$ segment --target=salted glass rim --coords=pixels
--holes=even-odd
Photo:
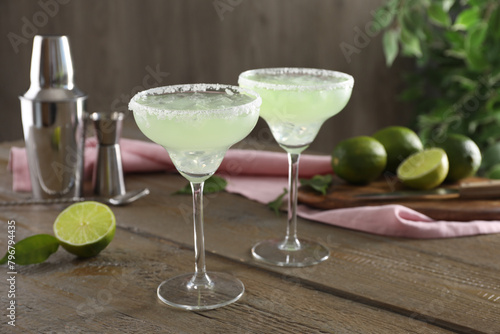
[[[170,85],[152,88],[136,93],[131,99],[128,106],[134,113],[142,114],[147,113],[147,114],[166,115],[178,114],[184,116],[188,116],[191,114],[219,114],[223,115],[236,114],[245,114],[250,112],[261,105],[262,100],[259,94],[250,89],[232,85],[222,84],[200,83],[194,84],[184,84]],[[191,92],[219,92],[228,90],[239,94],[244,93],[254,98],[252,101],[240,105],[211,109],[186,109],[164,108],[157,108],[143,105],[137,101],[143,97],[153,95],[160,95]]]
[[[242,72],[239,76],[238,83],[254,88],[262,88],[270,90],[316,90],[339,89],[352,89],[354,85],[354,78],[350,75],[342,72],[330,70],[312,68],[290,67],[275,67],[273,68],[265,68],[253,69]],[[343,78],[347,80],[340,82],[326,82],[321,84],[309,85],[283,84],[279,84],[263,82],[251,79],[248,76],[255,74],[310,74],[315,76],[319,76],[335,78]]]

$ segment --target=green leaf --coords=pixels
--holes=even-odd
[[[464,45],[464,34],[461,32],[448,30],[444,32],[444,36],[448,42],[452,45],[454,49],[463,49]]]
[[[180,189],[173,193],[176,195],[179,195],[192,194],[192,191],[190,183],[187,183],[184,187]]]
[[[468,4],[472,7],[476,7],[477,6],[481,7],[488,4],[490,2],[492,2],[492,0],[468,0]]]
[[[400,2],[400,0],[388,0],[385,5],[390,12],[394,13],[396,12]]]
[[[429,7],[427,12],[431,21],[435,23],[436,25],[440,26],[447,27],[451,25],[451,20],[448,14],[443,8],[443,6],[437,3],[432,3]]]
[[[422,89],[420,87],[416,86],[411,86],[401,92],[398,97],[400,101],[412,101],[416,99],[421,98],[423,95]]]
[[[488,79],[488,84],[491,88],[491,86],[496,86],[500,81],[500,67],[492,71],[492,72]]]
[[[490,96],[486,103],[485,108],[494,114],[500,120],[498,112],[500,111],[500,95],[493,95],[491,96]]]
[[[472,49],[475,49],[482,48],[484,42],[486,37],[488,25],[486,22],[480,22],[480,23],[474,26],[470,31],[465,41],[465,45]]]
[[[392,65],[397,55],[399,50],[398,43],[399,34],[397,30],[392,29],[387,31],[386,31],[383,36],[383,48],[385,56],[386,61],[386,65],[389,67]]]
[[[401,39],[403,51],[406,55],[414,56],[418,58],[419,58],[423,55],[422,52],[419,39],[410,31],[404,28],[401,32]]]
[[[489,143],[497,141],[499,137],[498,132],[498,124],[496,123],[492,123],[488,125],[490,126],[483,126],[481,127],[477,136],[477,141],[487,143]]]
[[[488,22],[488,24],[491,36],[498,41],[500,38],[500,5],[497,5],[496,9],[493,10],[490,15]]]
[[[452,29],[457,30],[467,30],[472,26],[477,23],[480,19],[480,12],[479,8],[475,7],[464,10],[457,17],[453,26]]]
[[[283,190],[283,193],[279,195],[276,199],[272,201],[267,204],[268,208],[269,208],[274,211],[277,216],[281,215],[280,214],[280,210],[283,203],[283,198],[288,192],[288,191],[285,187]]]
[[[454,4],[455,2],[455,0],[442,0],[442,7],[445,12],[449,12],[449,11]]]
[[[227,182],[224,178],[214,175],[205,181],[204,189],[204,193],[212,193],[219,192],[225,190],[226,186],[227,186]]]
[[[205,181],[203,193],[206,194],[219,192],[225,190],[226,186],[227,186],[227,182],[224,178],[214,175]],[[189,182],[186,186],[173,193],[176,194],[192,194],[192,190]]]
[[[488,26],[484,21],[480,23],[471,28],[465,39],[465,49],[467,56],[467,61],[471,69],[479,71],[484,69],[488,64],[482,52],[483,50],[483,43],[486,37],[487,30]]]
[[[328,189],[332,182],[332,175],[328,174],[326,175],[316,175],[314,176],[310,179],[300,179],[300,181],[301,185],[305,186],[309,186],[315,190],[325,196]]]
[[[7,252],[5,256],[0,261],[0,265],[11,261],[18,265],[24,265],[35,264],[43,262],[52,254],[57,251],[59,244],[58,240],[54,236],[46,234],[40,234],[36,235],[33,235],[18,242],[13,246],[15,251]],[[13,259],[8,259],[10,254]]]
[[[384,6],[375,10],[372,15],[373,15],[374,20],[377,24],[379,30],[385,29],[386,28],[393,22],[395,14],[396,11]]]
[[[463,50],[453,50],[449,49],[451,50],[445,50],[444,53],[445,56],[451,57],[459,59],[466,59],[467,57],[467,55],[465,51]]]
[[[419,6],[415,6],[408,4],[402,9],[401,14],[400,28],[405,30],[410,31],[419,38],[426,39],[425,30],[428,25],[428,22],[422,13],[426,12],[425,11],[425,6],[421,5]]]
[[[460,75],[452,75],[450,78],[450,80],[458,83],[462,86],[468,90],[472,90],[476,88],[477,87],[477,83],[476,81],[464,76]]]

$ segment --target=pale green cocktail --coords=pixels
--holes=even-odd
[[[345,107],[350,98],[354,82],[352,76],[340,72],[318,69],[296,68],[270,68],[246,71],[240,74],[238,83],[242,87],[252,89],[262,97],[262,103],[260,115],[268,124],[275,139],[281,147],[287,151],[289,163],[289,187],[288,218],[285,239],[273,239],[260,242],[252,248],[252,255],[258,260],[280,266],[301,267],[316,264],[325,260],[329,257],[329,249],[317,242],[297,238],[297,223],[296,219],[299,159],[302,151],[306,149],[315,138],[320,128],[325,121],[339,112]]]
[[[227,149],[250,133],[257,121],[259,113],[255,103],[255,97],[244,93],[236,93],[229,89],[218,91],[195,91],[170,93],[175,87],[152,89],[134,97],[131,103],[137,125],[146,136],[167,149],[171,158],[179,172],[189,180],[198,180],[205,179],[214,173],[221,163]]]
[[[253,129],[259,117],[260,97],[254,92],[234,86],[211,84],[169,86],[151,89],[136,94],[130,102],[129,107],[134,113],[134,117],[138,126],[147,137],[166,148],[177,170],[190,181],[193,195],[194,236],[195,256],[195,273],[176,276],[161,283],[157,291],[159,299],[168,305],[189,310],[202,310],[211,309],[227,305],[239,299],[244,294],[244,286],[239,280],[227,274],[222,273],[206,272],[203,226],[203,189],[204,181],[215,173],[229,147],[247,136]]]
[[[341,111],[346,105],[351,95],[353,82],[352,77],[343,73],[324,70],[308,69],[295,69],[286,68],[282,69],[268,69],[248,71],[239,76],[239,85],[256,91],[262,97],[262,103],[260,115],[268,124],[277,142],[287,150],[292,149],[304,150],[314,139],[323,123],[329,118]]]

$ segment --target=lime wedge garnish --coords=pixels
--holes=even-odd
[[[53,226],[55,236],[63,247],[69,252],[80,257],[90,257],[99,254],[112,240],[114,236],[116,228],[116,222],[114,214],[108,206],[98,202],[88,201],[73,204],[60,213],[56,219]]]
[[[418,152],[410,156],[401,163],[397,170],[397,176],[406,186],[417,189],[431,189],[436,187],[444,181],[448,173],[449,167],[449,163],[448,158],[444,150],[439,148],[433,148]]]

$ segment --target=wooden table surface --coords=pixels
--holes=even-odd
[[[299,234],[322,242],[330,248],[331,256],[326,262],[311,267],[290,269],[263,265],[252,260],[249,249],[258,240],[282,235],[285,228],[285,216],[278,217],[265,206],[233,194],[221,193],[205,196],[205,230],[208,270],[228,272],[242,280],[246,288],[244,296],[235,303],[219,309],[201,312],[180,311],[158,302],[156,288],[160,282],[171,276],[192,271],[194,266],[190,196],[171,194],[187,183],[180,175],[155,173],[126,175],[126,186],[128,190],[150,187],[151,195],[128,206],[112,208],[118,221],[115,240],[100,255],[89,259],[78,259],[61,249],[42,264],[17,267],[15,286],[16,317],[15,328],[7,324],[6,309],[13,298],[8,297],[7,266],[0,266],[0,300],[2,311],[1,333],[304,333],[500,333],[500,234],[437,240],[420,240],[377,236],[299,219]],[[15,220],[17,241],[36,233],[52,233],[53,220],[66,205],[2,207],[0,215],[0,250],[7,250],[7,222]],[[0,199],[9,200],[22,196],[11,191],[12,176],[6,169],[10,144],[0,144]]]

